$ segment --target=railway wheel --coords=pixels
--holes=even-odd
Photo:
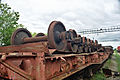
[[[31,33],[26,29],[24,28],[20,28],[18,29],[12,34],[11,39],[11,44],[14,45],[19,45],[24,43],[23,39],[28,37],[32,37]]]
[[[68,42],[68,49],[73,52],[76,53],[77,53],[78,49],[78,45],[75,43],[75,38],[77,38],[77,34],[75,30],[71,29],[69,29],[70,36],[71,42]]]
[[[83,50],[82,46],[79,46],[78,49],[78,53],[82,53],[83,51]]]
[[[88,47],[86,45],[84,48],[85,53],[89,52],[88,51]]]
[[[88,50],[90,53],[92,52],[91,47],[89,47]]]
[[[59,21],[54,21],[50,23],[48,30],[48,41],[50,48],[54,48],[60,51],[65,51],[67,44],[67,40],[66,42],[64,35],[65,37],[65,34],[66,30],[64,25],[62,25],[64,24]]]
[[[45,36],[45,34],[43,33],[38,33],[38,34],[34,36],[36,37]]]

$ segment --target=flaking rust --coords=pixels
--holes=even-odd
[[[99,45],[97,39],[95,42],[85,37],[82,37],[76,33],[76,31],[71,29],[67,31],[66,30],[64,24],[59,21],[53,21],[50,25],[48,29],[48,35],[45,35],[42,33],[37,34],[35,37],[32,37],[29,31],[25,29],[19,29],[14,32],[12,37],[11,38],[12,45],[8,46],[0,47],[0,77],[2,77],[6,79],[19,80],[60,80],[72,75],[73,74],[77,72],[87,68],[88,73],[84,75],[90,74],[91,76],[92,74],[92,72],[97,71],[100,67],[110,56],[113,52],[113,50],[111,46],[102,46],[100,43]],[[90,66],[97,65],[95,64],[100,65],[93,68],[89,68]]]

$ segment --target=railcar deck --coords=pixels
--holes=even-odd
[[[96,65],[97,64],[101,65],[103,63],[108,59],[113,52],[113,51],[110,47],[106,47],[104,52],[100,52],[84,53],[79,54],[69,53],[63,54],[63,52],[59,52],[59,54],[51,54],[57,50],[53,49],[48,49],[46,42],[38,42],[36,43],[31,43],[14,46],[13,45],[11,46],[0,47],[0,57],[1,55],[0,64],[0,76],[7,79],[18,80],[60,80],[65,78],[92,65]],[[92,68],[88,69],[88,73],[93,73],[91,72],[95,69]]]

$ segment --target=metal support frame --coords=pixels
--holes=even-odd
[[[0,63],[0,76],[4,77],[4,78],[20,80],[49,80],[51,79],[56,80],[60,80],[65,78],[87,67],[91,65],[97,64],[101,64],[106,60],[108,59],[112,52],[111,48],[109,48],[104,52],[95,52],[91,53],[73,54],[51,54],[51,56],[45,56],[45,52],[46,54],[50,54],[50,50],[47,47],[45,42],[41,42],[37,43],[32,43],[16,46],[14,46],[0,47],[1,60]],[[8,76],[4,75],[7,74]],[[41,45],[41,46],[39,45],[40,43]]]

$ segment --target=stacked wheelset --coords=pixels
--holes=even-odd
[[[64,52],[81,53],[87,53],[97,51],[102,47],[100,43],[99,45],[97,40],[96,39],[94,43],[94,41],[89,39],[90,38],[82,37],[80,36],[82,35],[78,35],[75,30],[71,29],[70,28],[67,32],[66,29],[63,23],[59,21],[52,21],[49,26],[48,31],[46,36],[44,33],[39,33],[34,37],[33,38],[31,34],[27,29],[21,28],[17,29],[12,35],[11,40],[11,44],[14,45],[19,45],[28,43],[32,43],[46,41],[48,44],[48,48],[51,49],[56,49],[57,51]]]

